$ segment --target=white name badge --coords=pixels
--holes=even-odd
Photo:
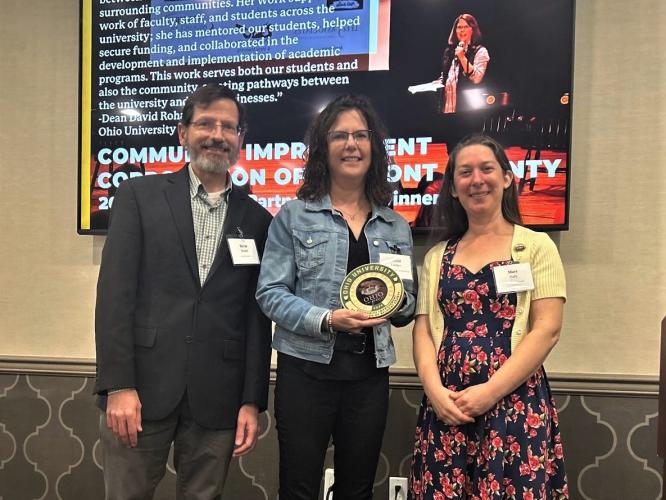
[[[411,257],[407,255],[388,253],[380,253],[379,259],[379,263],[393,269],[402,280],[413,280]]]
[[[534,283],[529,263],[517,263],[513,264],[493,267],[493,271],[495,280],[496,288],[498,293],[506,293],[526,291],[534,289]]]
[[[227,239],[232,259],[233,265],[259,265],[260,261],[256,245],[254,239],[242,238],[230,238]]]

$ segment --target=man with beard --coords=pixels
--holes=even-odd
[[[232,183],[227,170],[237,161],[246,130],[244,110],[232,91],[223,86],[207,85],[198,88],[186,101],[178,128],[180,144],[188,150],[191,162],[176,173],[131,179],[122,183],[116,194],[100,268],[95,319],[97,363],[96,393],[101,411],[100,428],[106,499],[151,498],[163,475],[173,442],[178,499],[220,499],[231,456],[240,456],[251,450],[258,436],[258,413],[266,409],[270,360],[270,323],[258,307],[254,297],[261,256],[271,215]]]

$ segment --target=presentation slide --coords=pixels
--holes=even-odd
[[[201,84],[223,84],[234,90],[248,112],[249,127],[239,162],[232,170],[232,181],[273,213],[294,196],[302,179],[305,128],[318,112],[334,97],[343,93],[361,93],[371,98],[391,133],[385,145],[390,159],[389,179],[395,187],[391,205],[416,229],[427,228],[450,149],[461,137],[473,132],[487,132],[505,145],[521,194],[520,202],[526,223],[539,229],[566,229],[568,208],[573,0],[451,0],[447,2],[380,0],[82,0],[79,205],[79,233],[104,234],[118,183],[136,176],[163,174],[181,169],[189,157],[178,144],[177,125],[185,98]],[[474,28],[474,39],[459,41],[455,30],[461,19]],[[458,46],[467,53],[468,66],[463,68],[454,55]]]

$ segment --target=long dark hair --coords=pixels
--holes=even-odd
[[[449,156],[431,227],[433,229],[431,238],[432,242],[436,242],[460,237],[467,231],[469,224],[467,215],[459,200],[452,195],[455,164],[458,155],[463,148],[474,145],[480,145],[488,147],[493,153],[501,168],[503,173],[511,171],[510,163],[502,146],[495,140],[488,136],[481,134],[474,134],[464,138],[454,147]],[[503,192],[501,207],[503,218],[513,224],[522,224],[518,201],[518,191],[514,181]]]
[[[388,171],[388,158],[384,142],[387,134],[383,123],[367,98],[362,96],[348,95],[343,95],[330,102],[326,107],[312,122],[306,134],[305,141],[308,147],[306,162],[304,170],[304,182],[296,193],[299,199],[312,201],[321,199],[330,192],[330,175],[328,163],[328,144],[327,135],[340,113],[345,111],[356,110],[363,116],[371,133],[371,159],[370,166],[365,178],[365,195],[370,203],[377,206],[386,206],[391,198],[391,187],[387,179]]]

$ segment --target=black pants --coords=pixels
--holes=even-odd
[[[334,500],[372,500],[373,485],[386,422],[388,403],[388,370],[378,371],[376,376],[356,381],[318,380],[304,373],[300,368],[289,363],[278,363],[275,397],[275,413],[278,433],[280,462],[279,473],[279,500],[313,500],[318,499],[324,461],[330,437],[333,436],[335,477]]]

